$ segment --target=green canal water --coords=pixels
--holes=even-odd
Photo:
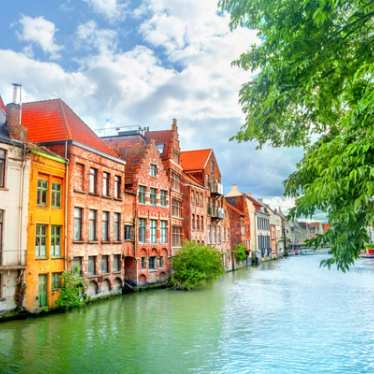
[[[320,255],[294,257],[265,264],[256,269],[246,269],[226,275],[210,289],[191,292],[181,292],[169,290],[158,290],[123,296],[68,313],[20,321],[14,321],[0,324],[0,373],[132,373],[267,373],[374,373],[374,261],[362,260],[347,274],[319,268]]]

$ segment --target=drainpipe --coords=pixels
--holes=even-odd
[[[65,145],[64,156],[66,164],[65,167],[65,183],[64,194],[65,192],[64,201],[64,238],[65,236],[64,245],[64,252],[65,256],[64,265],[64,269],[65,273],[67,271],[68,251],[67,229],[68,209],[68,195],[69,177],[69,163],[67,147],[67,141],[65,141]]]

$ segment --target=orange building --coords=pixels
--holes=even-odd
[[[41,147],[33,147],[31,151],[31,171],[30,176],[29,199],[28,239],[27,244],[26,267],[24,275],[25,291],[23,304],[26,310],[33,312],[37,312],[45,308],[52,309],[58,297],[61,279],[61,275],[65,268],[65,180],[66,164],[65,159]]]

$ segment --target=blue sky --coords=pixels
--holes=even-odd
[[[295,167],[303,152],[297,149],[273,149],[269,147],[257,151],[255,143],[237,144],[228,140],[239,128],[244,119],[237,99],[241,84],[250,79],[250,74],[231,66],[231,62],[251,44],[257,42],[254,30],[242,29],[230,31],[228,17],[218,15],[216,0],[191,0],[187,2],[179,0],[68,0],[30,1],[23,0],[3,3],[0,18],[0,93],[6,101],[10,100],[12,82],[22,82],[25,101],[61,97],[93,128],[103,133],[102,129],[120,126],[148,126],[154,130],[170,126],[172,118],[178,118],[182,149],[213,147],[220,165],[226,192],[234,182],[243,191],[251,191],[255,195],[269,198],[277,205],[289,206],[280,197],[283,192],[282,182]]]

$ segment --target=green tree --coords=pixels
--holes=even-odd
[[[247,258],[248,254],[245,247],[245,246],[241,243],[235,246],[233,250],[234,256],[236,261],[239,262],[245,261]]]
[[[239,141],[256,140],[260,147],[266,143],[276,147],[283,146],[304,146],[304,159],[297,165],[297,169],[285,182],[285,194],[296,198],[296,206],[291,213],[292,217],[313,215],[318,209],[328,213],[330,229],[314,241],[314,245],[331,245],[332,257],[323,263],[328,266],[334,264],[343,271],[347,270],[357,257],[368,239],[366,227],[373,224],[374,157],[374,1],[365,0],[220,0],[220,9],[231,13],[231,27],[243,26],[258,30],[259,42],[241,55],[235,63],[241,68],[252,72],[251,80],[242,86],[240,93],[240,102],[246,117],[245,124],[234,138]]]
[[[62,286],[60,290],[60,293],[59,297],[56,301],[56,305],[62,308],[67,309],[80,306],[84,303],[84,299],[83,295],[84,289],[84,285],[82,277],[76,272],[64,272],[62,275]]]
[[[217,249],[204,245],[198,244],[194,242],[186,242],[176,256],[172,260],[172,266],[173,272],[171,278],[171,285],[178,289],[188,290],[205,286],[210,282],[222,275],[224,272],[221,255]]]

